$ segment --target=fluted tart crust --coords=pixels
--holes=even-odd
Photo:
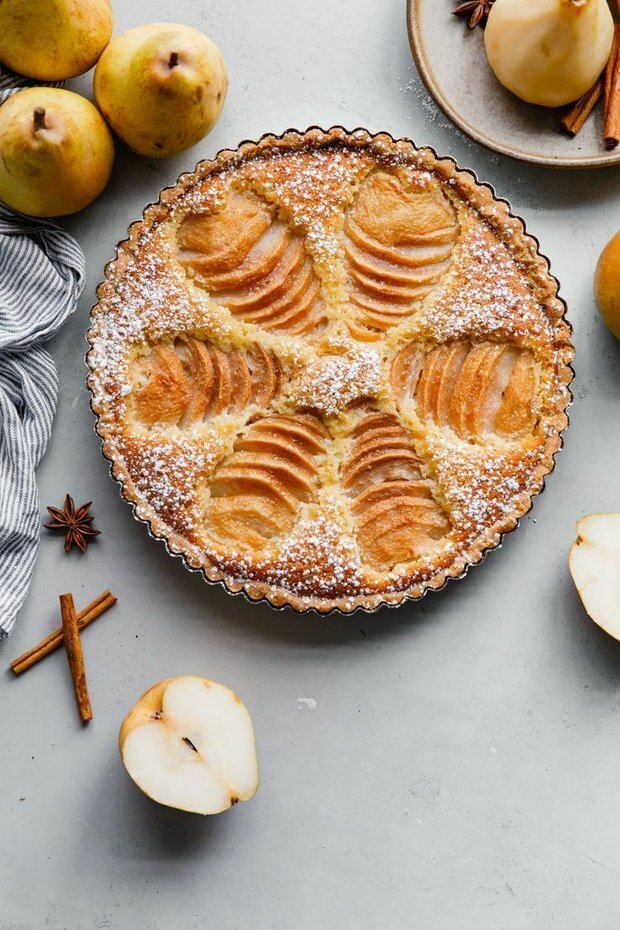
[[[566,426],[573,351],[557,283],[522,221],[470,172],[407,140],[338,128],[269,136],[201,163],[147,209],[106,269],[89,331],[89,384],[103,450],[137,516],[192,568],[233,591],[299,610],[372,609],[419,596],[462,574],[513,529],[550,472]]]

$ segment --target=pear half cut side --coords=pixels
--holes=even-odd
[[[592,620],[616,640],[620,640],[620,513],[606,514],[590,514],[577,522],[577,539],[570,550],[569,565],[571,573],[585,609]]]
[[[238,696],[228,687],[195,675],[163,680],[147,691],[124,720],[119,737],[121,757],[131,778],[146,795],[158,803],[184,811],[206,815],[220,813],[240,801],[250,800],[258,789],[258,770],[253,726],[248,710]]]

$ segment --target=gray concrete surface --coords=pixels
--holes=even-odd
[[[84,730],[77,720],[65,657],[60,652],[21,679],[0,675],[0,927],[4,930],[187,930],[552,930],[616,930],[620,923],[620,647],[586,620],[568,574],[566,558],[577,518],[586,512],[618,508],[620,353],[595,314],[591,293],[592,268],[601,246],[620,224],[619,172],[555,173],[492,156],[453,131],[419,86],[407,44],[403,0],[260,0],[153,0],[149,4],[114,0],[117,32],[148,20],[177,20],[202,27],[220,43],[230,69],[231,91],[222,119],[210,137],[186,155],[155,164],[120,150],[113,181],[99,203],[67,224],[87,251],[88,283],[79,311],[53,345],[62,383],[55,433],[39,474],[42,502],[59,503],[70,490],[79,502],[92,498],[102,536],[84,558],[64,555],[59,538],[44,535],[32,587],[13,636],[0,650],[3,666],[55,626],[57,593],[71,589],[81,606],[109,585],[120,603],[83,636],[95,720]],[[473,167],[523,214],[549,256],[570,306],[578,355],[572,424],[556,472],[521,528],[465,581],[423,602],[371,617],[319,620],[252,605],[205,585],[148,536],[119,497],[92,430],[83,359],[88,312],[105,262],[144,204],[200,157],[268,131],[313,124],[359,126],[413,136]],[[142,691],[159,678],[186,673],[205,674],[237,688],[254,715],[263,785],[254,801],[206,821],[157,807],[141,796],[124,773],[115,746],[120,719]],[[440,0],[438,14],[448,16],[449,0]]]

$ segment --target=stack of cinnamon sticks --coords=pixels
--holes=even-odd
[[[80,612],[76,613],[71,594],[60,594],[60,609],[62,625],[34,647],[11,662],[11,668],[16,675],[22,674],[54,651],[64,645],[72,678],[77,705],[81,720],[86,723],[93,717],[86,682],[83,656],[79,633],[116,603],[116,597],[107,589]]]
[[[568,108],[561,120],[562,126],[573,137],[578,134],[601,98],[603,102],[603,139],[606,149],[612,149],[620,145],[620,24],[616,23],[610,57],[604,72],[590,90]]]

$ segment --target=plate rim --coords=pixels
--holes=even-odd
[[[422,29],[418,20],[419,0],[406,0],[406,15],[409,43],[416,68],[427,90],[441,111],[466,135],[474,141],[491,151],[507,156],[515,160],[543,167],[551,167],[557,169],[583,169],[609,167],[620,164],[620,147],[612,154],[602,153],[598,156],[570,157],[562,160],[544,155],[533,156],[495,140],[482,132],[462,117],[446,97],[434,76],[434,72],[426,59]]]

